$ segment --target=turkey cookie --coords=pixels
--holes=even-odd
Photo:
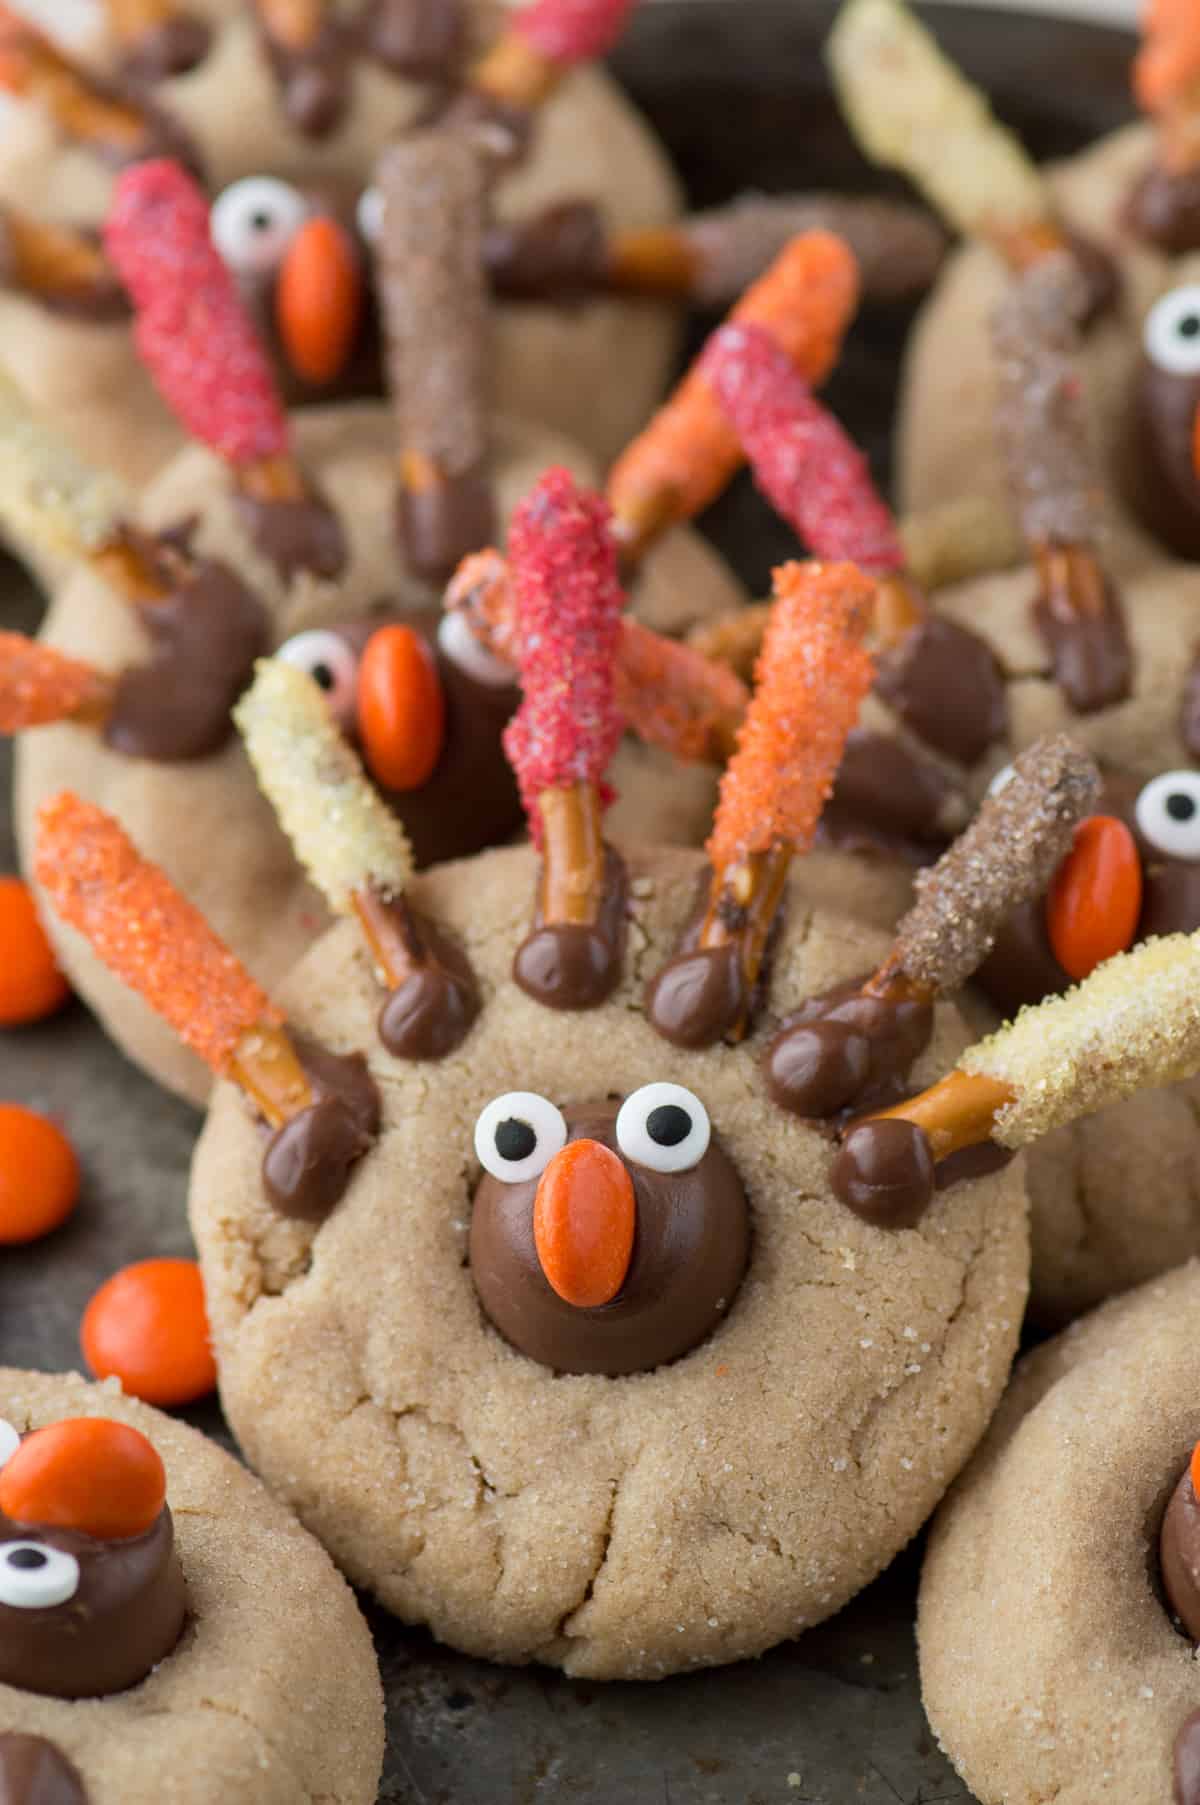
[[[383,1755],[383,1702],[370,1635],[348,1588],[321,1549],[242,1467],[195,1431],[123,1396],[114,1384],[90,1385],[77,1376],[5,1371],[0,1372],[0,1793],[14,1805],[145,1805],[163,1800],[292,1804],[300,1796],[364,1805],[374,1801]]]
[[[409,881],[343,770],[335,840],[307,777],[306,739],[261,696],[245,725],[290,830],[351,919],[318,944],[281,995],[291,1027],[220,965],[114,830],[68,798],[44,812],[38,862],[60,906],[238,1083],[220,1086],[198,1153],[191,1191],[227,1408],[252,1459],[302,1501],[305,1516],[390,1607],[458,1645],[499,1660],[541,1660],[596,1677],[648,1677],[750,1654],[832,1612],[907,1540],[975,1441],[1004,1380],[1022,1305],[1026,1253],[1022,1189],[1016,1171],[969,1180],[903,1230],[880,1228],[833,1198],[831,1137],[776,1109],[754,1063],[771,1016],[877,960],[883,941],[853,921],[853,864],[834,913],[806,898],[806,859],[787,888],[788,850],[805,846],[872,668],[861,647],[872,589],[849,567],[794,567],[781,578],[779,622],[720,808],[710,854],[620,851],[601,835],[599,777],[619,734],[613,675],[620,607],[610,544],[595,509],[550,481],[516,522],[510,544],[518,600],[524,703],[507,738],[542,852],[501,851]],[[304,1062],[312,1034],[328,1049],[364,1048],[378,1098],[378,1129],[331,1098],[287,1091],[280,1040]],[[921,1076],[953,1059],[963,1039],[952,1009],[936,1008]],[[681,1021],[689,993],[710,1046],[672,1048],[655,1022]],[[646,983],[686,952],[709,983]],[[394,1053],[398,1025],[447,1032]],[[201,969],[215,977],[212,1001],[193,1008]],[[129,932],[133,917],[159,923],[149,942]],[[798,1338],[797,1310],[821,1320]]]
[[[1082,361],[1088,395],[1090,427],[1121,510],[1122,532],[1134,552],[1159,548],[1191,558],[1200,553],[1200,495],[1191,458],[1198,373],[1187,326],[1200,303],[1183,254],[1200,250],[1200,180],[1196,172],[1198,131],[1191,88],[1197,55],[1195,19],[1183,8],[1148,14],[1137,72],[1139,96],[1159,123],[1117,133],[1042,176],[989,117],[985,101],[945,62],[931,40],[893,0],[857,0],[846,8],[830,42],[833,67],[851,123],[871,156],[902,168],[975,243],[955,257],[917,325],[908,355],[898,430],[901,491],[907,507],[919,510],[965,496],[987,496],[998,511],[1006,504],[1003,468],[990,429],[999,372],[988,320],[1005,293],[1006,271],[1025,269],[1057,246],[1073,250],[1083,279],[1076,315],[1087,327]],[[1104,266],[1120,280],[1103,308],[1097,278]]]
[[[489,481],[475,467],[460,467],[469,508],[437,512],[438,495],[426,488],[415,509],[390,418],[380,406],[310,410],[300,416],[290,463],[277,450],[239,462],[189,450],[166,471],[136,511],[143,533],[194,523],[187,551],[158,537],[143,553],[170,565],[149,582],[154,605],[145,609],[147,573],[116,569],[104,543],[123,539],[120,501],[78,482],[68,545],[97,554],[58,594],[44,629],[46,644],[109,675],[127,668],[105,726],[48,726],[25,742],[20,786],[30,820],[39,799],[66,784],[114,809],[256,969],[268,976],[290,964],[310,938],[315,901],[266,813],[231,735],[229,710],[260,651],[288,643],[288,654],[319,674],[341,723],[358,728],[359,658],[374,627],[405,622],[419,632],[414,664],[380,650],[372,656],[377,749],[389,745],[376,774],[402,810],[422,863],[510,838],[521,819],[498,737],[517,699],[509,674],[442,633],[435,676],[428,663],[439,621],[435,589],[413,570],[414,553],[436,562],[463,526],[503,518],[549,460],[591,475],[582,455],[536,428],[503,421],[483,425],[460,362],[469,345],[465,266],[453,308],[443,306],[440,330],[463,323],[450,366],[461,402],[450,450],[487,442]],[[250,346],[237,336],[244,382],[231,403],[221,384],[227,339],[215,340],[208,310],[194,362],[171,366],[187,417],[225,453],[261,443],[253,423],[287,426],[278,408],[263,405],[266,381],[249,384]],[[683,626],[710,590],[714,607],[738,593],[719,559],[698,541],[674,534],[646,561],[634,605],[671,626]],[[126,1051],[172,1087],[202,1097],[203,1073],[180,1060],[177,1048],[75,944],[76,982]],[[649,832],[696,833],[710,806],[711,778],[676,786],[671,762],[636,754],[640,780],[631,804]],[[30,449],[29,429],[15,410],[10,432],[21,442],[28,469],[14,461],[9,516],[61,556],[62,521],[45,506],[49,480],[60,493],[66,480],[60,454],[45,469]],[[411,332],[399,374],[416,400],[406,417],[438,422],[427,406],[448,368],[436,358],[415,359]],[[344,565],[338,578],[282,569],[299,546],[325,547],[331,522],[343,545]],[[9,716],[9,728],[78,714],[79,695]],[[399,511],[407,562],[397,556],[391,528]],[[416,746],[416,768],[406,767],[396,736]],[[319,505],[286,498],[301,487],[296,469]],[[139,185],[157,173],[145,164],[128,178]],[[426,462],[447,443],[435,434],[426,444]],[[222,608],[200,605],[216,584]],[[161,655],[146,668],[147,634]],[[227,855],[214,861],[208,849],[219,837]],[[422,149],[415,141],[394,153],[402,159]],[[453,505],[456,487],[445,482],[440,495]]]
[[[924,1702],[938,1740],[982,1805],[1051,1797],[1066,1805],[1101,1799],[1135,1799],[1156,1805],[1193,1805],[1198,1795],[1197,1532],[1195,1310],[1200,1294],[1200,1269],[1194,1262],[1099,1310],[1023,1360],[978,1455],[953,1490],[934,1524],[922,1574],[918,1626]]]
[[[9,247],[10,285],[0,298],[6,368],[90,457],[141,483],[155,475],[179,439],[136,363],[116,292],[88,237],[109,207],[113,162],[180,151],[203,173],[213,198],[219,247],[273,327],[284,288],[291,297],[285,330],[271,335],[296,399],[325,401],[377,393],[378,371],[367,270],[374,164],[382,146],[437,106],[483,135],[502,156],[494,204],[501,223],[580,197],[600,207],[610,227],[659,227],[678,216],[679,190],[654,137],[602,71],[584,66],[608,49],[629,9],[606,0],[569,11],[541,0],[521,10],[459,4],[292,7],[238,0],[204,0],[176,12],[208,27],[204,54],[184,73],[167,73],[113,91],[10,17],[3,82],[9,93],[0,159],[0,207]],[[567,309],[528,298],[500,311],[493,367],[497,404],[573,434],[605,461],[624,442],[662,389],[678,342],[675,309],[599,293],[588,306]],[[322,356],[313,362],[293,331],[299,310],[325,319]],[[504,155],[523,142],[528,147],[510,168]]]

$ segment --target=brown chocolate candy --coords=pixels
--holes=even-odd
[[[268,499],[235,491],[234,502],[253,543],[287,581],[304,571],[332,581],[343,572],[348,554],[342,522],[327,502],[316,494],[293,500]]]
[[[74,1766],[53,1743],[42,1737],[18,1732],[0,1733],[0,1805],[87,1805],[87,1795],[82,1779]]]
[[[538,1259],[532,1222],[538,1180],[507,1184],[485,1173],[475,1192],[470,1235],[470,1268],[483,1311],[502,1336],[530,1358],[559,1372],[619,1375],[649,1370],[685,1355],[717,1327],[729,1309],[744,1276],[749,1250],[750,1226],[748,1203],[735,1167],[714,1137],[699,1163],[689,1171],[664,1175],[626,1160],[636,1199],[636,1227],[632,1260],[618,1296],[600,1308],[577,1308],[565,1302],[548,1284]],[[602,1103],[565,1109],[570,1140],[591,1139],[617,1153],[615,1126],[618,1104]]]
[[[418,1060],[442,1059],[462,1043],[480,1009],[480,999],[476,979],[463,949],[431,921],[417,915],[403,897],[388,899],[371,897],[366,905],[374,917],[373,929],[376,940],[396,947],[399,965],[410,968],[403,982],[389,993],[378,1018],[378,1033],[383,1044],[395,1057]]]
[[[351,94],[351,41],[341,23],[332,17],[322,21],[312,42],[300,47],[286,45],[264,33],[261,42],[276,79],[286,117],[298,131],[316,140],[330,134],[344,118]]]
[[[484,236],[484,256],[495,295],[508,299],[559,302],[581,300],[598,291],[607,267],[607,232],[599,207],[585,200],[565,200],[552,205],[524,220],[491,221]]]
[[[1133,688],[1133,658],[1122,603],[1105,576],[1103,606],[1095,613],[1067,610],[1041,594],[1034,603],[1034,621],[1051,657],[1054,679],[1073,710],[1081,714],[1097,712],[1128,698]]]
[[[826,1119],[886,1107],[905,1095],[910,1068],[928,1043],[933,1027],[933,1005],[909,998],[899,1002],[861,994],[861,979],[848,981],[810,999],[785,1020],[763,1054],[762,1064],[769,1095],[782,1108],[803,1117]]]
[[[1200,403],[1200,377],[1171,372],[1158,366],[1147,355],[1140,365],[1134,397],[1131,455],[1125,466],[1130,489],[1130,499],[1144,525],[1171,551],[1190,561],[1200,557],[1200,485],[1194,467],[1193,441],[1196,410]]]
[[[1200,1643],[1200,1506],[1192,1482],[1189,1462],[1175,1488],[1165,1512],[1159,1538],[1160,1573],[1169,1607],[1192,1641]]]
[[[310,1037],[293,1028],[291,1038],[311,1086],[314,1102],[272,1134],[263,1155],[262,1172],[265,1194],[282,1215],[316,1224],[324,1220],[343,1195],[353,1167],[378,1137],[381,1100],[362,1054],[336,1055]]]
[[[621,977],[627,922],[628,879],[624,862],[612,848],[606,848],[604,886],[597,917],[592,925],[545,923],[539,902],[532,931],[520,945],[514,958],[513,977],[519,986],[543,1005],[560,1010],[584,1010],[599,1006],[612,994]]]
[[[930,615],[908,634],[901,647],[881,661],[876,680],[877,691],[921,740],[963,766],[974,765],[992,744],[1005,737],[1008,726],[1008,708],[1004,674],[992,649],[976,634],[943,617]]]
[[[1180,256],[1200,248],[1200,167],[1173,172],[1155,163],[1138,181],[1129,196],[1126,211],[1127,221],[1137,234],[1170,256]]]
[[[156,650],[151,661],[123,671],[103,736],[109,745],[127,755],[165,763],[203,758],[220,749],[233,732],[231,708],[251,679],[255,659],[267,649],[269,626],[262,606],[228,565],[203,559],[160,601],[140,605],[139,616]]]
[[[166,1506],[144,1534],[120,1540],[100,1540],[73,1530],[22,1524],[0,1514],[0,1573],[7,1563],[17,1573],[62,1554],[78,1563],[78,1583],[73,1595],[57,1605],[31,1609],[0,1603],[0,1684],[65,1699],[95,1698],[117,1693],[137,1684],[177,1646],[187,1612],[186,1587],[175,1547],[171,1513]]]
[[[396,501],[396,534],[412,570],[440,584],[450,577],[464,556],[495,540],[496,524],[493,488],[485,467],[481,466],[418,492],[402,487]]]
[[[359,32],[365,51],[392,70],[413,80],[449,82],[459,61],[465,35],[462,0],[369,0],[359,20]]]
[[[920,1128],[899,1118],[868,1120],[848,1130],[831,1168],[831,1184],[835,1196],[861,1219],[878,1227],[897,1228],[916,1226],[929,1206],[936,1188],[936,1169],[928,1139]]]
[[[1123,286],[1120,268],[1114,256],[1099,241],[1068,227],[1064,234],[1066,243],[1084,279],[1080,323],[1085,330],[1115,310],[1122,296]]]

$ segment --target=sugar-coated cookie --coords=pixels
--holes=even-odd
[[[829,912],[808,902],[808,860],[796,879],[774,951],[768,1011],[743,1048],[672,1052],[645,1018],[643,984],[674,948],[705,865],[699,854],[629,851],[630,914],[625,972],[609,1003],[581,1015],[548,1010],[514,983],[512,971],[538,868],[519,848],[434,871],[414,881],[412,903],[465,947],[480,984],[481,1013],[463,1046],[432,1069],[383,1055],[374,1039],[379,993],[359,940],[348,924],[321,941],[280,992],[291,1018],[337,1049],[364,1047],[383,1102],[380,1142],[358,1164],[342,1202],[320,1226],[282,1219],[263,1193],[262,1142],[235,1091],[219,1088],[197,1153],[189,1205],[205,1271],[225,1408],[250,1460],[295,1503],[349,1571],[403,1617],[427,1622],[442,1639],[497,1660],[544,1660],[579,1675],[645,1677],[752,1654],[828,1615],[883,1566],[915,1530],[979,1434],[1003,1383],[1022,1311],[1026,1253],[1022,1184],[1016,1167],[944,1194],[914,1231],[871,1228],[829,1194],[829,1140],[771,1103],[756,1065],[776,1020],[812,993],[869,968],[885,942],[855,922],[856,867],[843,861]],[[616,1105],[667,1079],[693,1095],[723,1159],[729,1234],[748,1209],[749,1267],[734,1296],[708,1294],[703,1242],[653,1244],[665,1267],[629,1320],[586,1325],[609,1359],[638,1360],[638,1340],[717,1300],[717,1327],[681,1360],[627,1377],[563,1376],[513,1348],[482,1310],[471,1264],[482,1256],[470,1224],[483,1196],[474,1132],[488,1104],[508,1091],[534,1092],[573,1123],[603,1116],[607,1142]],[[952,1062],[964,1038],[951,1008],[941,1008],[917,1080]]]
[[[92,1386],[79,1377],[5,1370],[0,1377],[0,1794],[14,1805],[237,1805],[291,1805],[304,1796],[342,1805],[373,1805],[383,1759],[383,1700],[370,1634],[349,1589],[318,1545],[256,1479],[198,1432],[124,1396],[115,1382]]]
[[[66,786],[112,810],[264,981],[273,982],[308,944],[325,915],[260,796],[226,714],[215,751],[185,760],[107,743],[86,725],[47,726],[22,737],[18,761],[18,833],[31,857],[33,819],[39,803]],[[300,573],[289,581],[254,547],[221,463],[196,446],[181,453],[146,494],[138,518],[150,530],[195,518],[194,549],[236,570],[265,610],[263,641],[242,659],[226,708],[249,677],[254,654],[288,642],[309,669],[332,660],[337,702],[350,721],[358,656],[371,624],[415,619],[423,632],[437,628],[436,591],[406,570],[394,545],[395,427],[385,407],[362,404],[303,412],[295,428],[299,460],[344,527],[349,557],[337,581]],[[459,752],[437,783],[409,794],[400,806],[423,861],[512,837],[521,825],[514,788],[499,748],[499,732],[517,697],[511,683],[481,680],[442,656],[443,670],[460,693],[447,732]],[[55,940],[74,983],[124,1050],[166,1085],[200,1102],[208,1088],[206,1075],[135,997],[112,979],[68,930]],[[634,608],[647,623],[673,630],[736,602],[741,594],[719,557],[693,534],[677,529],[650,554],[634,592]],[[145,661],[150,647],[136,611],[92,570],[83,569],[66,583],[53,602],[42,633],[47,644],[110,670]],[[627,786],[627,830],[647,836],[699,837],[710,817],[713,779],[702,766],[684,774],[678,792],[671,763],[654,751],[632,753],[634,776]],[[593,475],[587,456],[538,427],[501,419],[495,427],[496,497],[504,520],[547,464],[566,465],[585,481]],[[354,630],[344,644],[298,638],[339,624]],[[485,736],[468,731],[476,709],[487,719]]]
[[[1022,1361],[980,1450],[949,1496],[935,1521],[922,1574],[918,1624],[923,1700],[939,1742],[982,1805],[1054,1799],[1062,1805],[1135,1799],[1147,1805],[1193,1805],[1197,1796],[1196,1713],[1200,1706],[1200,1676],[1195,1659],[1198,1507],[1188,1468],[1198,1435],[1195,1312],[1200,1293],[1200,1267],[1194,1262],[1095,1312]]]

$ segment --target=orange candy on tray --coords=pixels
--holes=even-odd
[[[64,1134],[48,1118],[14,1103],[0,1103],[0,1246],[21,1245],[35,1240],[56,1230],[71,1214],[78,1199],[80,1176],[76,1154]]]
[[[16,1522],[75,1530],[102,1540],[118,1540],[144,1534],[156,1521],[166,1498],[166,1473],[161,1458],[146,1436],[132,1427],[104,1418],[66,1418],[27,1435],[0,1472],[0,1511]]]
[[[59,968],[37,912],[29,887],[17,876],[0,877],[0,978],[0,1027],[18,1026],[38,1021],[59,1009],[70,996],[70,987]]]
[[[183,1405],[206,1395],[215,1388],[217,1378],[199,1266],[192,1260],[163,1258],[138,1262],[117,1272],[100,1287],[88,1304],[81,1325],[81,1346],[88,1368],[97,1378],[118,1377],[127,1392],[151,1404],[168,1407]]]

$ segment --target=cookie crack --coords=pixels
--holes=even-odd
[[[297,1805],[321,1805],[321,1801],[294,1769],[290,1753],[271,1736],[261,1725],[235,1705],[203,1697],[198,1703],[198,1709],[226,1717],[243,1724],[250,1730],[266,1752],[278,1763],[291,1782],[295,1782],[302,1790],[303,1799],[297,1801]]]

